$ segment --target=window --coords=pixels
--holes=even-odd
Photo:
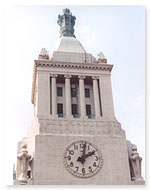
[[[63,94],[62,87],[57,87],[57,96],[63,96]]]
[[[72,104],[72,115],[78,114],[77,113],[77,104]]]
[[[91,115],[91,105],[86,105],[86,115]]]
[[[63,114],[63,104],[59,103],[57,105],[57,113],[59,114]]]
[[[88,98],[90,97],[90,89],[86,88],[85,89],[85,97]]]
[[[71,88],[71,95],[72,97],[76,97],[77,96],[77,92],[76,88]]]

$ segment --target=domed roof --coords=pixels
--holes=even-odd
[[[72,14],[69,9],[64,9],[63,11],[63,15],[59,15],[58,17],[58,21],[57,22],[60,27],[60,37],[57,41],[54,49],[52,53],[49,54],[49,60],[59,62],[66,62],[71,63],[69,62],[78,63],[96,63],[96,59],[89,53],[87,53],[81,44],[75,37],[74,32],[74,28],[76,17],[72,15]]]
[[[59,38],[56,43],[56,45],[54,49],[54,51],[69,52],[80,53],[84,53],[86,52],[82,45],[81,44],[77,39],[73,37],[70,37],[66,36],[68,37],[62,36],[64,37]]]
[[[96,61],[96,60],[91,54],[86,52],[86,51],[81,44],[75,37],[63,36],[57,40],[55,47],[52,53],[49,54],[49,60],[55,61],[58,62],[65,62],[82,63],[95,63]]]

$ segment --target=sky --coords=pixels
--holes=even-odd
[[[50,52],[52,52],[59,37],[59,27],[57,23],[58,14],[62,14],[62,8],[70,8],[72,14],[76,16],[75,33],[76,37],[87,51],[96,57],[99,52],[103,52],[109,63],[114,65],[111,76],[115,114],[123,129],[126,133],[126,138],[137,145],[138,151],[140,155],[143,159],[142,164],[142,175],[145,179],[145,6],[79,6],[11,6],[6,8],[5,31],[4,39],[5,41],[5,60],[3,77],[4,83],[4,102],[3,100],[4,112],[3,123],[5,127],[5,138],[10,140],[6,144],[5,153],[7,165],[6,168],[6,184],[12,184],[12,173],[13,164],[16,160],[17,142],[27,135],[27,129],[30,125],[33,118],[33,107],[31,103],[31,94],[34,60],[37,59],[41,49],[44,48]],[[9,156],[11,153],[11,160]]]

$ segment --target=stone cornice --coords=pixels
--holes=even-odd
[[[35,60],[34,63],[33,75],[32,88],[32,92],[31,101],[33,105],[34,103],[34,94],[35,90],[36,78],[37,67],[42,67],[57,68],[74,69],[78,69],[82,70],[80,69],[86,70],[84,69],[93,70],[110,71],[110,73],[113,67],[113,65],[104,63],[105,64],[99,63],[91,64],[85,63],[81,64],[81,63],[66,62],[68,63],[64,62],[56,62],[48,60]]]
[[[111,73],[111,71],[113,67],[113,65],[104,63],[92,63],[94,64],[84,63],[83,64],[81,63],[65,62],[57,62],[46,60],[36,60],[34,61],[36,66],[39,67],[37,66],[44,67],[56,68],[75,69],[82,69],[86,70],[84,69],[93,70],[109,70]]]

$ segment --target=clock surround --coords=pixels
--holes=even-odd
[[[103,157],[101,151],[94,145],[91,142],[83,140],[79,140],[72,143],[68,146],[64,152],[63,159],[64,165],[65,167],[73,176],[83,178],[87,178],[92,177],[98,173],[102,167],[103,165]]]

